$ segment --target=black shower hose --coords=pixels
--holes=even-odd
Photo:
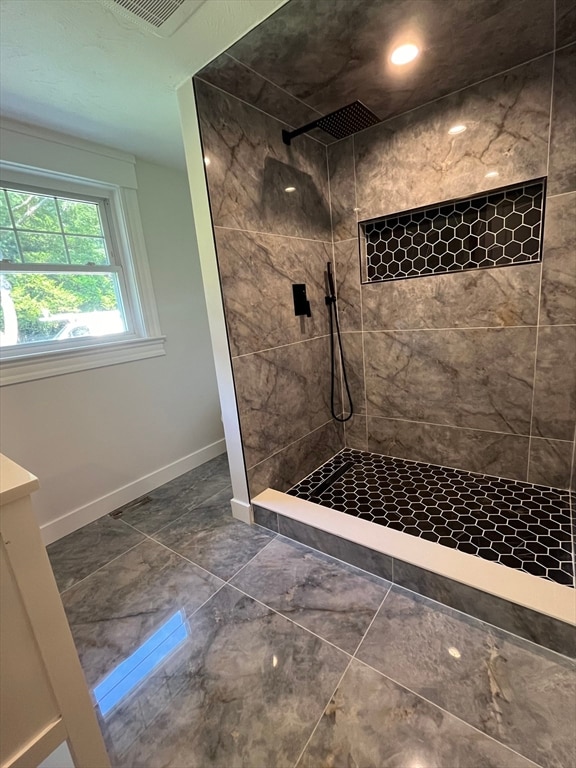
[[[353,405],[347,375],[345,363],[340,329],[336,304],[336,296],[326,296],[326,303],[328,307],[329,314],[330,336],[331,366],[331,414],[334,420],[341,423],[347,422],[353,415]],[[334,326],[335,324],[339,348],[343,377],[350,409],[348,415],[344,417],[340,417],[336,414],[334,402],[335,398],[335,356],[334,333]]]

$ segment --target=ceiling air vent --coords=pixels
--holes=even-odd
[[[151,32],[160,37],[170,37],[206,0],[100,0],[105,6],[133,22],[142,29]]]

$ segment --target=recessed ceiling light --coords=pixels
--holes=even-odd
[[[449,647],[448,650],[449,654],[453,657],[459,659],[457,658],[461,658],[461,654],[459,650],[455,647]]]
[[[290,193],[296,191],[296,188],[292,186],[290,186],[285,188],[285,192]]]
[[[206,166],[210,165],[210,160],[206,155],[204,158],[204,162]]]
[[[448,132],[451,135],[456,135],[464,132],[467,128],[466,126],[462,124],[458,124],[451,127]]]
[[[393,64],[401,66],[406,64],[414,60],[419,55],[420,51],[416,45],[411,43],[409,44],[404,44],[395,48],[391,55],[390,59]]]
[[[499,172],[494,170],[492,171],[490,171],[485,174],[485,178],[494,178],[499,176]]]

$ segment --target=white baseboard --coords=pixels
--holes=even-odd
[[[246,523],[250,524],[253,522],[252,511],[252,507],[250,503],[242,502],[235,498],[234,497],[231,501],[232,514],[234,518]]]
[[[160,486],[214,458],[226,451],[225,439],[221,439],[149,474],[93,501],[41,526],[41,533],[45,546],[49,544],[140,497]]]

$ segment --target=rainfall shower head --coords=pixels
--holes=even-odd
[[[379,118],[360,101],[356,101],[293,131],[282,130],[283,142],[289,146],[292,139],[315,128],[320,128],[337,139],[342,139],[380,122]]]

